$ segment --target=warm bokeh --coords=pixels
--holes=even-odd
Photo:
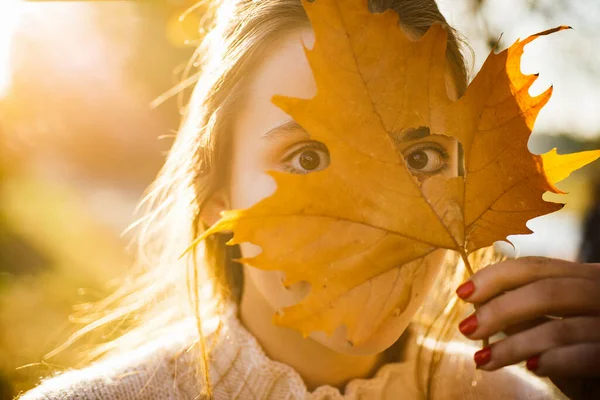
[[[82,348],[71,347],[50,358],[43,357],[62,343],[78,326],[76,317],[86,308],[77,304],[96,301],[111,291],[130,266],[131,255],[125,250],[129,237],[120,235],[133,220],[134,207],[159,169],[179,123],[178,97],[153,101],[182,79],[182,72],[198,38],[197,25],[203,13],[198,8],[180,22],[179,16],[194,0],[143,2],[42,1],[0,0],[0,399],[7,399],[35,384],[39,377],[73,364]],[[475,50],[475,66],[479,66],[501,32],[505,32],[499,46],[506,47],[518,37],[561,24],[571,24],[577,29],[541,40],[525,52],[526,71],[541,71],[542,84],[555,83],[555,97],[541,115],[530,146],[538,153],[557,146],[562,153],[600,147],[600,114],[596,111],[600,105],[600,62],[595,52],[600,42],[594,2],[526,1],[484,0],[439,1],[443,12],[464,34]],[[577,173],[560,187],[570,192],[568,205],[563,211],[531,222],[537,234],[515,239],[519,253],[576,258],[582,237],[581,227],[585,211],[590,206],[591,176],[600,176],[598,163]],[[514,11],[514,15],[500,12],[498,6]],[[590,4],[584,11],[573,4]]]
[[[179,122],[177,102],[174,98],[153,110],[149,103],[181,79],[181,71],[191,54],[190,46],[184,46],[184,41],[197,39],[197,33],[189,26],[197,26],[197,14],[192,14],[181,24],[177,18],[191,4],[183,2],[32,2],[0,0],[0,95],[1,139],[0,188],[1,194],[0,231],[0,400],[33,386],[40,376],[74,363],[78,357],[70,348],[47,360],[43,356],[62,343],[79,325],[67,321],[74,305],[97,300],[109,292],[130,264],[130,256],[125,250],[129,238],[120,234],[133,220],[133,211],[145,188],[157,174]]]

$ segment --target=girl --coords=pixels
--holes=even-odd
[[[330,161],[326,146],[316,141],[270,100],[276,94],[307,99],[315,95],[314,79],[301,45],[313,46],[314,36],[300,0],[222,1],[207,12],[213,24],[196,54],[203,71],[194,89],[180,132],[148,199],[149,211],[141,221],[139,236],[143,272],[102,305],[108,311],[72,340],[99,326],[111,324],[130,326],[121,336],[91,354],[100,360],[86,367],[49,378],[22,399],[174,399],[213,398],[218,399],[465,398],[551,398],[563,395],[551,384],[520,368],[500,368],[527,360],[527,367],[540,377],[549,376],[570,396],[583,398],[598,389],[585,380],[600,373],[600,266],[537,258],[507,261],[486,267],[457,288],[458,297],[478,306],[476,312],[459,324],[459,330],[471,340],[480,340],[504,331],[508,336],[473,354],[476,349],[443,338],[454,331],[460,302],[449,294],[465,276],[465,267],[453,259],[443,268],[447,252],[438,250],[417,264],[400,266],[353,289],[346,300],[368,340],[356,345],[345,340],[342,328],[330,336],[314,331],[305,339],[296,331],[271,324],[275,311],[299,302],[311,289],[304,284],[283,287],[280,272],[259,270],[232,261],[257,251],[250,243],[232,247],[224,245],[231,235],[215,234],[181,258],[193,239],[215,222],[222,210],[246,208],[274,192],[274,181],[263,171],[275,169],[302,174],[325,169]],[[446,77],[448,94],[458,99],[467,86],[466,72],[456,35],[446,23],[433,0],[368,1],[372,13],[392,8],[399,14],[401,27],[409,37],[418,38],[434,23],[442,23],[449,32]],[[404,137],[402,151],[409,169],[421,180],[437,174],[458,175],[459,153],[456,140],[436,138],[418,130]],[[369,305],[382,303],[392,289],[407,298],[407,307],[378,325],[370,324]],[[487,251],[473,258],[481,266],[493,261]],[[545,315],[562,315],[561,319],[547,319]],[[494,373],[475,373],[477,368]]]

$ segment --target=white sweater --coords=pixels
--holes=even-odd
[[[309,399],[313,400],[354,399],[419,399],[414,376],[414,365],[409,362],[390,363],[385,365],[371,379],[355,379],[349,382],[343,391],[326,385],[309,392],[301,377],[292,367],[268,358],[256,340],[242,325],[232,312],[216,337],[214,333],[208,336],[216,339],[210,370],[215,399]],[[21,400],[58,399],[63,400],[127,400],[131,399],[170,400],[196,399],[200,391],[199,381],[195,376],[195,359],[188,350],[195,341],[194,323],[181,327],[166,339],[153,342],[136,351],[111,357],[79,370],[71,370],[42,381],[40,385],[22,396]],[[438,394],[437,398],[450,399],[547,399],[564,398],[556,389],[520,368],[510,366],[499,373],[482,373],[473,369],[472,355],[476,348],[465,348],[463,344],[453,343],[448,348],[449,353],[436,380],[435,390]]]

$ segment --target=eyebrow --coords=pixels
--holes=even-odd
[[[405,143],[411,141],[422,139],[430,135],[430,129],[427,127],[420,127],[414,128],[407,129],[401,132],[395,133],[391,135],[393,139],[399,143]]]
[[[279,124],[270,129],[261,135],[261,139],[272,140],[278,137],[284,136],[288,136],[295,133],[303,133],[309,136],[308,132],[299,124],[294,120],[289,120]]]
[[[261,135],[261,139],[272,140],[278,137],[284,136],[288,136],[295,133],[304,133],[309,136],[304,128],[294,120],[288,120],[288,121],[278,124]],[[411,128],[401,132],[393,133],[390,135],[397,143],[404,143],[424,138],[430,135],[430,129],[427,127],[419,127],[417,128]]]

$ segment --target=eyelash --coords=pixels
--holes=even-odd
[[[299,174],[304,174],[311,173],[305,171],[299,170],[292,166],[289,162],[296,154],[300,153],[305,150],[313,150],[328,151],[325,147],[318,142],[311,141],[313,142],[305,142],[299,147],[295,149],[283,157],[281,165],[283,169],[289,172]]]

